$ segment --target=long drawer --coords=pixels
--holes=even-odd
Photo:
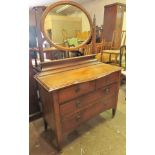
[[[88,93],[95,90],[95,81],[89,81],[91,82],[86,82],[81,84],[77,84],[73,86],[72,86],[59,90],[58,94],[59,96],[59,102],[60,104],[64,102],[72,99],[77,97]]]
[[[60,112],[62,117],[64,117],[80,111],[85,108],[92,105],[93,104],[95,103],[93,102],[101,98],[104,99],[109,98],[114,95],[116,94],[117,83],[115,83],[110,85],[109,85],[88,94],[78,98],[70,101],[64,104],[61,104],[60,107]]]
[[[76,128],[84,122],[88,120],[94,116],[100,113],[101,112],[111,108],[115,106],[116,98],[115,94],[114,96],[110,97],[105,100],[101,99],[97,100],[92,106],[82,111],[81,111],[78,113],[71,115],[71,116],[64,119],[62,119],[62,128],[63,132],[67,133]]]

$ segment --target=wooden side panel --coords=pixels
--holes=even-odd
[[[55,122],[54,113],[53,98],[52,93],[48,93],[43,87],[39,86],[40,94],[43,112],[43,116],[48,125],[53,129],[54,132],[55,129]]]
[[[106,42],[107,41],[111,41],[112,39],[113,32],[115,29],[116,20],[117,12],[117,6],[115,5],[113,6],[105,7],[104,10],[104,17],[103,32],[103,36]]]
[[[123,19],[125,8],[125,6],[117,5],[117,11],[116,22],[115,29],[118,30],[122,30],[123,23]]]
[[[56,134],[56,138],[57,146],[59,150],[62,148],[63,139],[62,134],[62,126],[61,122],[60,111],[59,100],[57,91],[54,91],[53,94],[53,102],[54,112],[55,122]]]
[[[108,5],[104,7],[104,15],[103,32],[103,38],[107,41],[112,41],[113,36],[113,32],[117,30],[118,31],[122,31],[123,19],[124,12],[126,9],[126,8],[125,4],[117,3],[113,3],[115,4]],[[119,38],[121,39],[121,34]]]
[[[31,60],[31,55],[30,55],[29,60],[29,116],[30,120],[34,120],[36,118],[40,117],[41,115],[39,104],[38,98],[37,95],[37,83],[33,77],[35,73],[33,69],[32,63]],[[30,54],[31,54],[32,53],[28,53]]]

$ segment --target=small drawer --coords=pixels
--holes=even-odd
[[[97,79],[96,84],[96,89],[101,88],[107,85],[111,84],[115,82],[118,82],[119,80],[120,73],[119,72],[115,72],[113,73],[112,73],[106,76],[99,79]]]
[[[69,87],[59,90],[59,103],[63,103],[64,102],[72,99],[77,97],[88,93],[95,90],[95,81],[90,81],[92,82],[87,82],[80,84],[79,84]]]
[[[116,99],[116,96],[112,96],[114,97],[107,98],[106,100],[100,99],[96,101],[95,102],[92,106],[84,110],[72,115],[71,116],[67,118],[63,118],[62,121],[62,128],[63,132],[68,133],[66,132],[70,132],[70,131],[75,129],[76,128],[84,122],[85,122],[90,119],[94,116],[104,111],[114,107]]]
[[[116,93],[117,84],[115,83],[116,84],[109,85],[103,88],[99,89],[96,91],[92,92],[88,94],[78,98],[70,101],[64,104],[61,104],[60,107],[60,112],[62,117],[65,117],[66,116],[77,112],[80,111],[80,110],[92,105],[93,104],[95,103],[93,102],[101,98],[103,99],[111,96],[115,95]]]
[[[105,87],[98,89],[98,91],[99,91],[101,96],[103,97],[101,98],[105,98],[110,97],[114,95],[117,95],[117,83],[113,83],[113,84],[105,86]]]

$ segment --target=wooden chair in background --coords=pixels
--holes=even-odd
[[[96,59],[97,59],[102,62],[102,52],[104,49],[104,41],[103,41],[99,43],[96,43]]]
[[[120,55],[120,59],[119,64],[120,62],[119,66],[123,68],[124,71],[126,71],[126,45],[122,45],[124,46],[121,46],[120,50],[120,54],[119,57]],[[124,59],[123,60],[123,58],[124,58]]]
[[[92,53],[92,44],[87,44],[85,45],[78,50],[84,55],[91,55]]]
[[[101,53],[103,51],[104,47],[104,42],[100,42],[102,43],[96,43],[96,54],[99,53]]]
[[[124,53],[123,51],[124,51],[124,45],[126,48],[125,44],[126,40],[126,31],[121,31],[117,30],[119,31],[114,31],[113,35],[112,42],[105,42],[105,47],[103,51],[102,52],[102,58],[103,62],[107,63],[111,63],[115,65],[119,65],[120,67],[120,62],[123,60],[121,60],[123,56],[123,55],[126,51],[126,49]],[[121,48],[122,46],[123,48]]]

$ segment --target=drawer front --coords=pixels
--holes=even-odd
[[[117,86],[116,82],[115,84],[109,85],[103,88],[99,89],[98,90],[83,96],[84,97],[80,97],[74,100],[68,102],[64,104],[60,105],[60,112],[62,117],[64,117],[80,111],[85,108],[90,106],[96,102],[94,101],[96,101],[101,98],[104,99],[109,98],[114,95],[116,94]]]
[[[64,133],[67,133],[73,130],[83,123],[85,122],[94,116],[102,112],[103,111],[107,110],[115,106],[116,96],[112,96],[114,97],[107,98],[106,100],[100,99],[97,101],[90,107],[82,111],[72,115],[69,117],[62,120],[62,129]]]
[[[118,82],[120,74],[119,72],[115,72],[113,73],[112,73],[104,77],[97,80],[96,83],[96,89],[101,88],[107,85],[111,84],[115,82]]]
[[[83,95],[90,92],[95,90],[95,81],[91,81],[89,82],[84,83],[80,84],[79,84],[66,88],[59,90],[59,103],[63,103],[64,102],[72,99],[77,97],[81,95]]]

